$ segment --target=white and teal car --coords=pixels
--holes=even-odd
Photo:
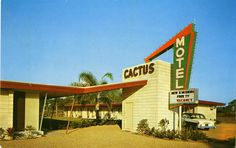
[[[182,118],[183,124],[187,127],[193,128],[194,129],[198,128],[199,129],[205,129],[216,128],[215,123],[215,121],[210,120],[206,119],[204,115],[203,114],[195,113],[183,113]]]

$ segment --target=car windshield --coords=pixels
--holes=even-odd
[[[189,117],[192,119],[206,119],[204,115],[200,114],[193,114]]]

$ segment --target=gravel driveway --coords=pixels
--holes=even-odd
[[[115,125],[109,125],[105,126],[97,126],[86,128],[70,130],[69,134],[65,134],[65,130],[61,130],[55,131],[48,133],[45,137],[34,139],[22,140],[4,141],[0,141],[0,145],[4,148],[9,148],[14,147],[21,148],[55,148],[66,148],[70,147],[81,148],[88,148],[92,147],[97,148],[127,148],[125,147],[132,148],[143,148],[148,147],[146,148],[175,147],[194,147],[198,148],[211,147],[222,147],[222,145],[211,144],[202,142],[187,141],[160,139],[155,138],[136,134],[120,130],[119,126]]]

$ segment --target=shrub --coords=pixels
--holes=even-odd
[[[70,126],[73,128],[78,128],[79,126],[79,122],[71,122]]]
[[[26,126],[25,130],[30,131],[32,131],[36,129],[37,128],[32,127],[34,126],[29,125],[27,126]]]
[[[205,140],[207,138],[206,134],[200,131],[196,130],[192,130],[191,135],[191,140]]]
[[[154,133],[154,136],[160,138],[165,138],[166,136],[166,132],[162,130],[156,129]]]
[[[182,140],[186,140],[190,139],[192,130],[190,129],[182,129],[182,131],[180,133],[179,138]]]
[[[97,124],[98,123],[94,120],[91,120],[91,126],[96,126]]]
[[[152,127],[150,131],[150,135],[153,135],[154,137],[155,133],[155,129],[156,131],[155,127]]]
[[[154,127],[150,129],[148,124],[148,120],[147,119],[143,119],[138,123],[137,132],[141,134],[152,135],[155,137],[162,138],[166,138],[173,139],[178,138],[182,140],[190,140],[188,139],[195,140],[203,140],[207,139],[207,138],[206,134],[198,130],[195,130],[191,128],[183,128],[182,131],[170,130],[166,130],[167,127],[169,123],[169,121],[165,119],[162,119],[159,123],[159,127],[160,125],[161,129],[155,129]]]
[[[105,125],[106,121],[107,120],[104,119],[100,120],[99,125]]]
[[[25,129],[27,132],[27,138],[31,139],[32,138],[36,138],[34,137],[32,132],[35,131],[36,128],[32,127],[34,126],[29,125],[28,126],[27,125]]]
[[[150,133],[150,129],[148,124],[147,121],[149,120],[145,119],[142,119],[138,124],[137,131],[138,133],[143,134],[149,134]]]
[[[157,129],[155,129],[153,133],[154,138],[155,137],[159,137],[159,130]]]
[[[168,121],[165,117],[165,119],[160,120],[158,125],[160,126],[163,131],[167,131],[166,130],[169,123],[169,119]]]
[[[15,136],[14,135],[14,128],[7,128],[7,135],[11,137]]]
[[[69,121],[62,120],[52,119],[44,118],[43,123],[43,129],[49,130],[53,130],[64,129],[67,127],[67,122]]]
[[[2,128],[0,128],[0,140],[4,139],[5,135],[5,130]]]
[[[79,121],[72,121],[70,125],[72,128],[81,128],[93,126],[100,125],[113,125],[117,124],[119,125],[121,124],[121,120],[117,120],[111,119],[107,120],[103,119],[98,120],[88,119],[82,119]]]
[[[184,122],[183,125],[184,128],[191,130],[196,130],[198,125],[197,123],[188,122]]]
[[[81,120],[81,127],[83,128],[84,127],[88,127],[89,125],[87,121],[88,120]]]
[[[141,134],[152,135],[155,137],[162,138],[166,138],[173,139],[178,138],[182,140],[190,140],[188,139],[195,140],[203,140],[207,139],[207,138],[206,134],[198,130],[195,130],[191,128],[183,128],[182,131],[170,130],[166,130],[169,123],[170,122],[166,119],[162,119],[159,123],[159,127],[160,125],[161,129],[155,129],[154,127],[150,129],[148,124],[148,120],[147,119],[143,119],[138,123],[137,132]]]
[[[93,125],[93,120],[91,120],[83,119],[79,121],[75,121],[71,122],[70,126],[73,128],[79,128],[88,127]]]
[[[185,140],[191,139],[192,140],[203,140],[207,139],[207,138],[206,134],[198,130],[196,130],[185,128],[187,129],[183,129],[180,134],[179,137],[180,139]]]
[[[166,134],[166,138],[173,139],[175,139],[177,135],[177,132],[174,130],[167,130],[165,136]]]
[[[112,119],[110,119],[106,121],[106,125],[115,125],[116,123],[116,121]]]
[[[156,137],[160,138],[160,133],[159,129],[155,129],[154,133],[153,134],[154,137]]]

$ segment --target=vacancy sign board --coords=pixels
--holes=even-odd
[[[173,108],[180,105],[189,104],[197,104],[198,102],[198,90],[196,89],[189,89],[187,90],[176,90],[170,91],[169,98],[170,109],[171,108]]]

